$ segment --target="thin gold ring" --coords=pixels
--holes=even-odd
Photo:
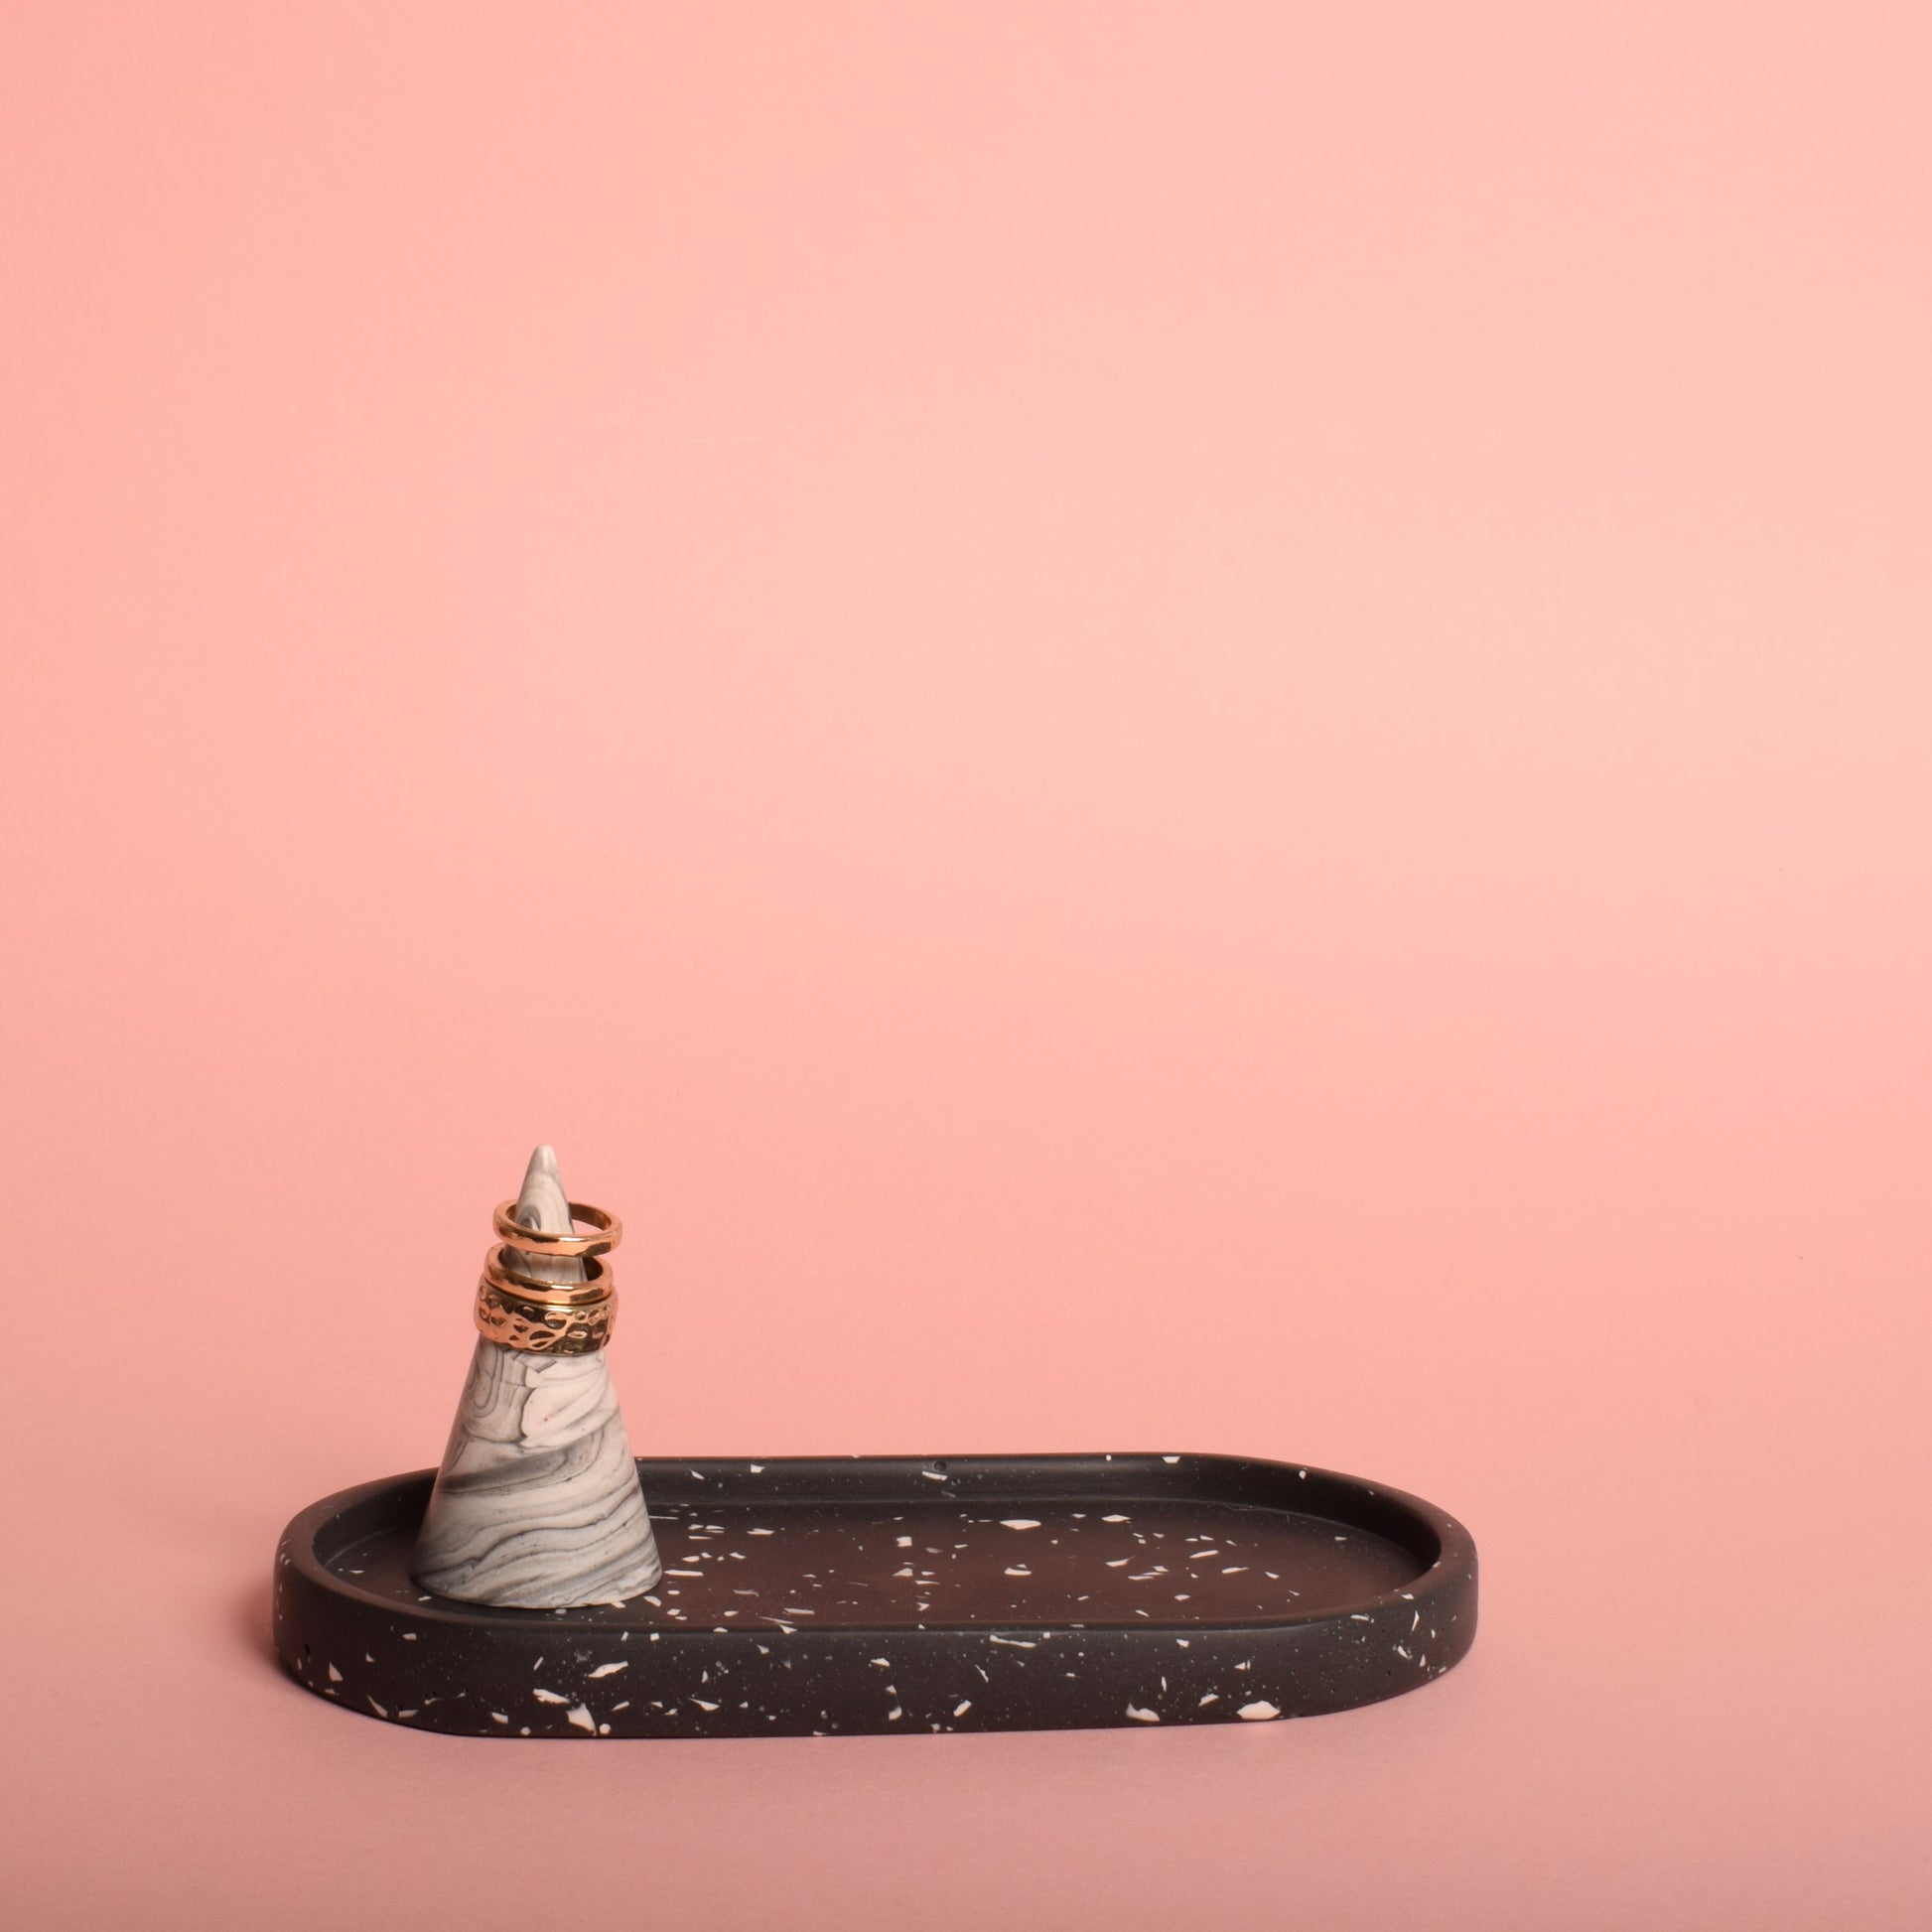
[[[579,1306],[615,1296],[615,1275],[609,1264],[594,1256],[583,1259],[588,1278],[580,1282],[553,1282],[525,1275],[503,1265],[503,1251],[497,1250],[485,1256],[483,1280],[526,1301],[552,1304],[559,1307]]]
[[[552,1258],[584,1258],[605,1254],[622,1241],[622,1224],[615,1214],[586,1202],[570,1201],[567,1208],[573,1222],[588,1222],[597,1232],[586,1235],[573,1229],[555,1233],[528,1228],[514,1218],[515,1199],[500,1201],[492,1212],[495,1232],[503,1243],[522,1252]]]

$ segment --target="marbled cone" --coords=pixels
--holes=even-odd
[[[622,1599],[652,1587],[662,1570],[604,1352],[558,1357],[511,1349],[479,1335],[468,1379],[417,1545],[414,1574],[425,1588],[451,1598],[499,1606],[549,1609]],[[540,1145],[531,1157],[515,1212],[522,1225],[550,1232],[570,1230],[568,1202],[551,1148]],[[532,1259],[529,1273],[560,1281],[585,1279],[582,1261]]]

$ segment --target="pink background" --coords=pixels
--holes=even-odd
[[[0,122],[6,673],[3,1161],[9,1297],[0,1880],[31,1930],[691,1922],[735,1928],[1922,1929],[1932,1918],[1927,1373],[1932,1076],[1932,13],[1902,4],[1449,4],[86,5],[9,6]],[[320,1493],[435,1459],[459,1389],[485,1217],[538,1136],[632,1225],[616,1369],[640,1453],[1201,1448],[1313,1460],[1421,1490],[1469,1522],[1485,1558],[1484,1632],[1469,1662],[1420,1695],[1336,1719],[1195,1731],[566,1747],[416,1736],[310,1699],[264,1660],[266,1572],[283,1520]]]

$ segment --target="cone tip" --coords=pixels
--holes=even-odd
[[[563,1185],[554,1150],[547,1144],[538,1144],[530,1157],[516,1205],[515,1218],[526,1226],[552,1232],[568,1232],[571,1225],[567,1193]]]

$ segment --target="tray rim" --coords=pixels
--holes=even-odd
[[[953,1467],[961,1463],[1034,1465],[1112,1463],[1143,1469],[1194,1466],[1263,1470],[1333,1487],[1405,1513],[1438,1542],[1438,1555],[1401,1587],[1333,1605],[1246,1618],[1199,1617],[1178,1621],[1150,1618],[956,1620],[908,1623],[836,1622],[814,1627],[818,1636],[886,1637],[907,1632],[968,1637],[995,1630],[1191,1631],[1236,1633],[1315,1626],[1404,1604],[1415,1606],[1474,1583],[1477,1565],[1474,1537],[1455,1517],[1410,1492],[1318,1466],[1219,1451],[1138,1450],[895,1454],[636,1456],[641,1483],[646,1471],[730,1466],[744,1473],[755,1460],[760,1475],[802,1465],[948,1465],[946,1486],[929,1492],[932,1500],[966,1500],[950,1489]],[[437,1471],[430,1467],[368,1481],[316,1500],[290,1520],[279,1544],[277,1567],[293,1567],[312,1586],[381,1612],[463,1628],[611,1631],[620,1624],[584,1613],[620,1607],[608,1603],[535,1610],[476,1605],[424,1592],[408,1600],[365,1587],[332,1568],[316,1551],[319,1534],[351,1510],[411,1484],[430,1485]],[[751,1638],[756,1626],[690,1625],[662,1627],[666,1641],[716,1637]],[[803,1492],[771,1499],[774,1508],[871,1500]],[[1346,1521],[1321,1508],[1284,1509],[1275,1512]],[[1270,1509],[1268,1504],[1222,1503],[1224,1507]],[[1382,1533],[1355,1522],[1367,1534]]]

